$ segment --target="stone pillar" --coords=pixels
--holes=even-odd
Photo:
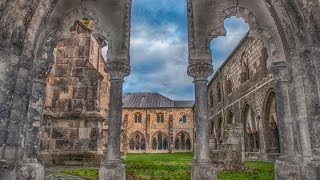
[[[19,170],[17,173],[17,179],[25,179],[40,180],[44,179],[44,168],[43,164],[39,161],[37,157],[39,152],[40,139],[41,135],[40,130],[41,121],[43,117],[43,110],[44,106],[45,92],[46,82],[43,80],[33,80],[32,95],[29,103],[28,120],[26,123],[26,135],[24,151],[24,155],[23,159],[19,165]]]
[[[107,151],[106,156],[103,160],[100,168],[99,175],[99,180],[125,180],[126,178],[125,168],[120,158],[120,138],[121,134],[122,100],[122,92],[124,77],[129,75],[130,71],[130,66],[122,61],[108,61],[106,65],[106,70],[110,76],[110,97],[109,112],[108,116],[109,116],[108,128]]]
[[[274,64],[271,68],[274,78],[275,88],[277,99],[278,124],[279,132],[280,149],[281,155],[275,164],[275,173],[276,179],[299,179],[299,168],[295,158],[294,157],[294,145],[293,124],[290,112],[288,81],[288,72],[286,64],[283,61],[278,63]]]
[[[207,87],[208,80],[207,79],[213,72],[213,68],[211,64],[207,63],[197,63],[189,65],[188,70],[188,75],[194,78],[195,90],[195,109],[194,111],[196,127],[196,145],[195,150],[194,159],[192,163],[192,180],[216,180],[217,178],[216,172],[210,158],[209,141],[209,129],[208,110]]]

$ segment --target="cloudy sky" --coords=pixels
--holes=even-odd
[[[187,27],[186,0],[160,0],[156,1],[152,0],[134,0],[132,7],[131,42],[130,56],[131,56],[131,75],[125,79],[124,92],[158,92],[174,100],[194,100],[194,92],[192,78],[188,77],[186,73],[188,62],[187,31]],[[248,30],[248,26],[241,19],[231,18],[225,21],[225,26],[228,32],[227,36],[214,39],[211,44],[213,56],[213,66],[217,69]]]

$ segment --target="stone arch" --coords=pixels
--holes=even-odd
[[[168,150],[169,148],[169,140],[168,136],[164,133],[160,131],[159,131],[155,133],[154,133],[152,137],[152,142],[151,144],[152,150]]]
[[[130,150],[141,151],[146,150],[146,139],[143,133],[139,131],[137,131],[133,133],[130,136],[129,144],[129,148]]]
[[[226,31],[224,27],[224,20],[233,16],[235,16],[238,18],[243,18],[250,28],[249,31],[249,37],[253,37],[262,41],[266,47],[269,55],[267,60],[269,65],[270,65],[274,62],[279,61],[284,59],[285,58],[280,56],[284,56],[284,52],[282,46],[282,45],[276,43],[275,39],[272,35],[271,31],[264,27],[259,24],[259,21],[253,11],[246,7],[241,5],[236,5],[238,6],[233,6],[227,7],[222,11],[220,15],[219,22],[220,26],[214,28],[209,30],[207,33],[207,37],[206,46],[209,50],[210,48],[210,44],[211,40],[218,37],[219,36],[224,36],[226,35]]]
[[[174,143],[175,150],[183,150],[190,151],[192,148],[192,142],[191,137],[189,133],[185,131],[181,131],[177,133],[175,138]]]
[[[255,115],[254,111],[251,106],[247,103],[245,103],[242,110],[242,118],[244,134],[245,147],[245,151],[248,152],[258,152],[260,148],[259,135],[259,130],[255,121]]]
[[[36,34],[39,36],[34,43],[38,45],[33,49],[34,56],[33,60],[32,85],[32,89],[31,93],[32,99],[30,97],[28,114],[29,120],[28,120],[30,128],[35,129],[40,128],[40,121],[42,117],[44,106],[45,93],[46,81],[49,73],[54,63],[54,50],[59,42],[68,38],[71,36],[70,29],[75,22],[75,21],[80,19],[86,16],[90,19],[94,20],[95,19],[98,21],[93,10],[82,7],[81,6],[81,10],[75,11],[71,11],[63,20],[60,27],[49,27],[51,25],[49,21],[46,28],[45,26],[43,31]],[[39,146],[39,141],[37,141],[41,135],[41,130],[35,130],[31,133],[26,132],[26,144],[28,151],[26,156],[35,157],[38,152]],[[94,31],[97,35],[99,31],[102,33],[99,37],[103,37],[105,41],[110,40],[110,35],[104,28],[100,28],[96,25],[98,31]],[[38,127],[34,127],[35,123]],[[68,27],[66,26],[72,24]]]
[[[273,89],[270,89],[266,95],[265,98],[263,106],[264,116],[264,128],[265,134],[264,132],[265,138],[265,142],[266,152],[269,153],[280,153],[279,135],[278,128],[279,130],[276,104],[276,95]]]
[[[76,21],[84,17],[86,17],[95,22],[93,31],[91,33],[95,38],[100,38],[108,43],[108,52],[112,50],[111,35],[110,31],[105,28],[101,26],[99,19],[95,11],[89,8],[83,7],[78,7],[73,9],[66,12],[62,21],[60,27],[54,28],[47,33],[49,31],[45,31],[39,36],[43,37],[38,39],[38,46],[35,52],[35,60],[34,64],[36,71],[35,78],[41,81],[45,81],[45,79],[50,70],[53,63],[53,51],[56,46],[58,42],[68,38],[71,36],[70,29]]]

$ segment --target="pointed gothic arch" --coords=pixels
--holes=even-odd
[[[253,110],[249,104],[247,103],[246,103],[243,108],[242,113],[242,121],[244,125],[244,132],[245,150],[247,152],[259,152],[260,148],[259,131],[255,118],[255,114]]]
[[[182,151],[191,151],[192,149],[192,141],[189,133],[184,131],[180,131],[179,134],[178,132],[175,138],[175,150]]]
[[[273,89],[272,89],[270,90],[269,90],[265,98],[264,105],[264,117],[264,129],[266,152],[269,153],[280,153],[279,134],[278,129],[278,119],[276,105],[276,95]]]
[[[146,139],[145,137],[141,132],[137,131],[133,133],[132,133],[130,137],[129,144],[129,150],[134,151],[142,151],[146,150]]]
[[[152,138],[152,149],[154,150],[167,151],[169,147],[168,146],[169,141],[168,136],[163,133],[164,132],[158,131],[160,132],[155,133]]]

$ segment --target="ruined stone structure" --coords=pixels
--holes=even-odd
[[[101,164],[99,179],[125,179],[125,168],[120,158],[120,140],[122,112],[122,90],[124,77],[129,75],[130,71],[129,49],[131,0],[58,0],[1,0],[0,5],[0,179],[44,179],[44,167],[39,158],[39,149],[43,119],[46,81],[54,60],[53,51],[58,42],[71,36],[70,28],[76,20],[86,17],[95,22],[92,35],[107,41],[109,46],[106,68],[110,76],[110,99],[108,117],[108,144],[105,156]],[[195,90],[195,105],[194,112],[196,131],[196,142],[202,142],[195,144],[195,156],[192,165],[192,179],[216,179],[216,172],[210,159],[209,142],[209,132],[207,88],[207,78],[213,73],[210,46],[211,39],[225,34],[223,23],[225,18],[232,16],[243,17],[250,26],[249,36],[261,40],[266,47],[268,56],[267,67],[273,77],[276,97],[278,129],[281,154],[275,165],[277,179],[319,179],[320,159],[320,123],[319,119],[320,115],[320,60],[320,0],[243,0],[239,1],[229,0],[188,0],[189,60],[188,75],[194,78]]]
[[[194,101],[174,101],[157,93],[125,93],[123,97],[123,130],[124,128],[123,137],[123,150],[130,153],[152,153],[185,152],[189,152],[193,151],[194,136],[193,109]]]
[[[212,152],[212,157],[217,167],[227,169],[236,169],[241,168],[242,161],[248,159],[272,160],[279,155],[280,151],[278,132],[278,126],[276,104],[276,99],[272,75],[268,72],[266,63],[268,58],[267,49],[262,41],[253,37],[249,37],[247,34],[219,69],[209,83],[208,87],[209,109],[210,133],[210,145]]]
[[[229,17],[234,16],[243,18],[250,25],[249,36],[262,41],[268,55],[266,66],[273,78],[273,85],[276,96],[277,116],[280,150],[280,156],[275,164],[276,179],[319,179],[320,156],[319,149],[319,137],[320,99],[320,71],[319,50],[320,44],[320,2],[315,0],[294,0],[290,1],[278,0],[273,1],[265,0],[248,0],[234,1],[206,0],[200,1],[188,0],[189,56],[189,63],[188,74],[195,79],[196,101],[194,114],[197,128],[197,142],[204,142],[205,146],[195,147],[195,159],[193,164],[192,179],[216,179],[215,170],[210,169],[211,164],[208,151],[209,145],[209,122],[207,118],[208,108],[208,94],[206,86],[207,79],[212,73],[210,43],[213,38],[225,35],[224,20]],[[255,119],[258,107],[252,103],[242,108],[246,120]],[[257,134],[254,129],[248,129],[247,134],[254,140],[258,139]],[[240,80],[245,81],[250,73],[244,69]],[[253,143],[248,150],[256,152],[258,143]],[[221,93],[212,96],[225,96]],[[274,100],[270,100],[270,104],[275,104]],[[261,115],[261,122],[265,118]],[[219,103],[213,105],[220,107]],[[233,116],[238,119],[242,117]],[[198,134],[203,131],[203,135]]]
[[[82,22],[76,21],[74,25],[71,29],[71,37],[67,39],[60,41],[54,51],[54,63],[48,76],[45,95],[44,114],[42,126],[42,135],[40,149],[43,162],[50,163],[66,163],[71,160],[100,161],[99,155],[95,158],[95,155],[102,154],[103,146],[103,125],[106,121],[109,99],[109,78],[104,69],[105,65],[105,61],[101,54],[102,48],[101,43],[91,35],[91,30],[88,26],[94,22],[87,20],[82,20]],[[85,23],[89,24],[86,27]]]

